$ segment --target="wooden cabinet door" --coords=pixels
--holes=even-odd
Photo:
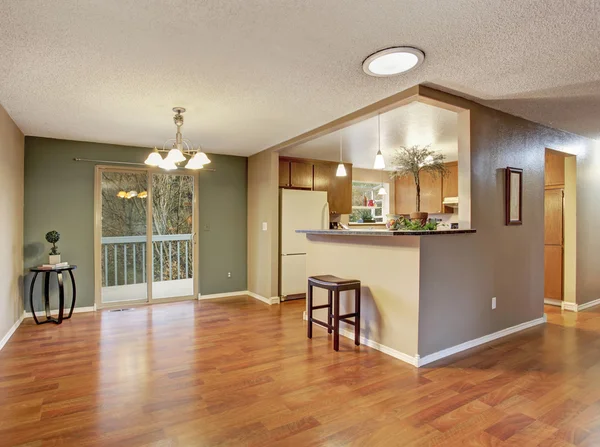
[[[324,191],[329,192],[330,187],[331,173],[331,165],[324,163],[315,163],[313,169],[313,190],[318,191]]]
[[[548,151],[546,151],[545,158],[545,186],[564,186],[565,180],[565,160],[564,156]]]
[[[344,177],[338,177],[335,175],[337,170],[337,164],[332,164],[330,168],[330,186],[328,198],[330,210],[330,213],[341,214],[352,214],[352,164],[344,164],[346,169],[347,175]]]
[[[435,177],[431,174],[427,172],[421,172],[420,178],[421,186],[421,211],[433,214],[442,213],[442,180],[440,176]]]
[[[279,187],[290,187],[290,164],[289,160],[285,160],[279,159]]]
[[[544,240],[546,245],[563,245],[563,189],[550,189],[545,191],[544,212]]]
[[[290,181],[291,187],[296,188],[313,189],[313,164],[308,162],[299,161],[295,161],[291,160],[290,163]]]
[[[395,190],[395,214],[409,214],[412,212],[416,211],[416,188],[414,184],[414,179],[411,177],[397,177],[394,184]]]
[[[563,300],[563,250],[562,246],[554,245],[545,245],[544,256],[544,270],[545,274],[544,295],[545,298],[559,300]]]
[[[442,193],[443,198],[450,197],[458,197],[458,164],[455,162],[446,164],[448,171],[448,175],[442,179],[442,185],[443,195]]]

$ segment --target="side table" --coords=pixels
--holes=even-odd
[[[66,267],[53,269],[31,268],[30,270],[34,275],[31,281],[29,299],[32,313],[36,324],[41,324],[50,323],[61,324],[63,320],[71,318],[75,306],[76,298],[76,285],[73,272],[77,267],[76,265],[70,265]],[[46,319],[40,322],[35,313],[33,302],[34,289],[36,280],[40,273],[44,273],[44,284],[43,291]],[[50,275],[56,272],[59,290],[59,309],[57,318],[51,317],[49,292],[50,286]],[[72,297],[70,310],[68,316],[63,316],[64,312],[64,303],[65,299],[63,279],[63,274],[66,270],[69,273],[72,285]]]

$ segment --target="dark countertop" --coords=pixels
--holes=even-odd
[[[450,229],[429,231],[419,230],[368,230],[354,229],[346,230],[340,229],[342,230],[296,230],[297,233],[321,235],[352,236],[419,236],[459,234],[464,234],[475,233],[476,229]]]

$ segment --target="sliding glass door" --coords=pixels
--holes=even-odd
[[[98,307],[108,307],[196,298],[197,289],[195,241],[196,213],[196,176],[190,175],[156,173],[146,169],[124,169],[108,167],[96,167],[96,241],[95,245],[96,303]]]

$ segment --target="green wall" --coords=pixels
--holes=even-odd
[[[73,158],[82,158],[142,163],[150,149],[105,144],[60,140],[26,136],[25,143],[24,263],[25,270],[48,261],[49,244],[43,239],[47,231],[56,230],[62,235],[59,245],[63,260],[79,265],[75,273],[78,292],[77,307],[93,306],[94,302],[94,168],[96,163],[76,162]],[[247,290],[247,158],[209,154],[215,172],[201,171],[198,194],[200,226],[198,230],[199,261],[200,265],[199,290],[202,295]],[[36,289],[36,309],[40,308],[39,285]],[[25,291],[29,292],[30,278],[28,274],[25,283]],[[228,272],[232,274],[231,278],[226,277]]]

